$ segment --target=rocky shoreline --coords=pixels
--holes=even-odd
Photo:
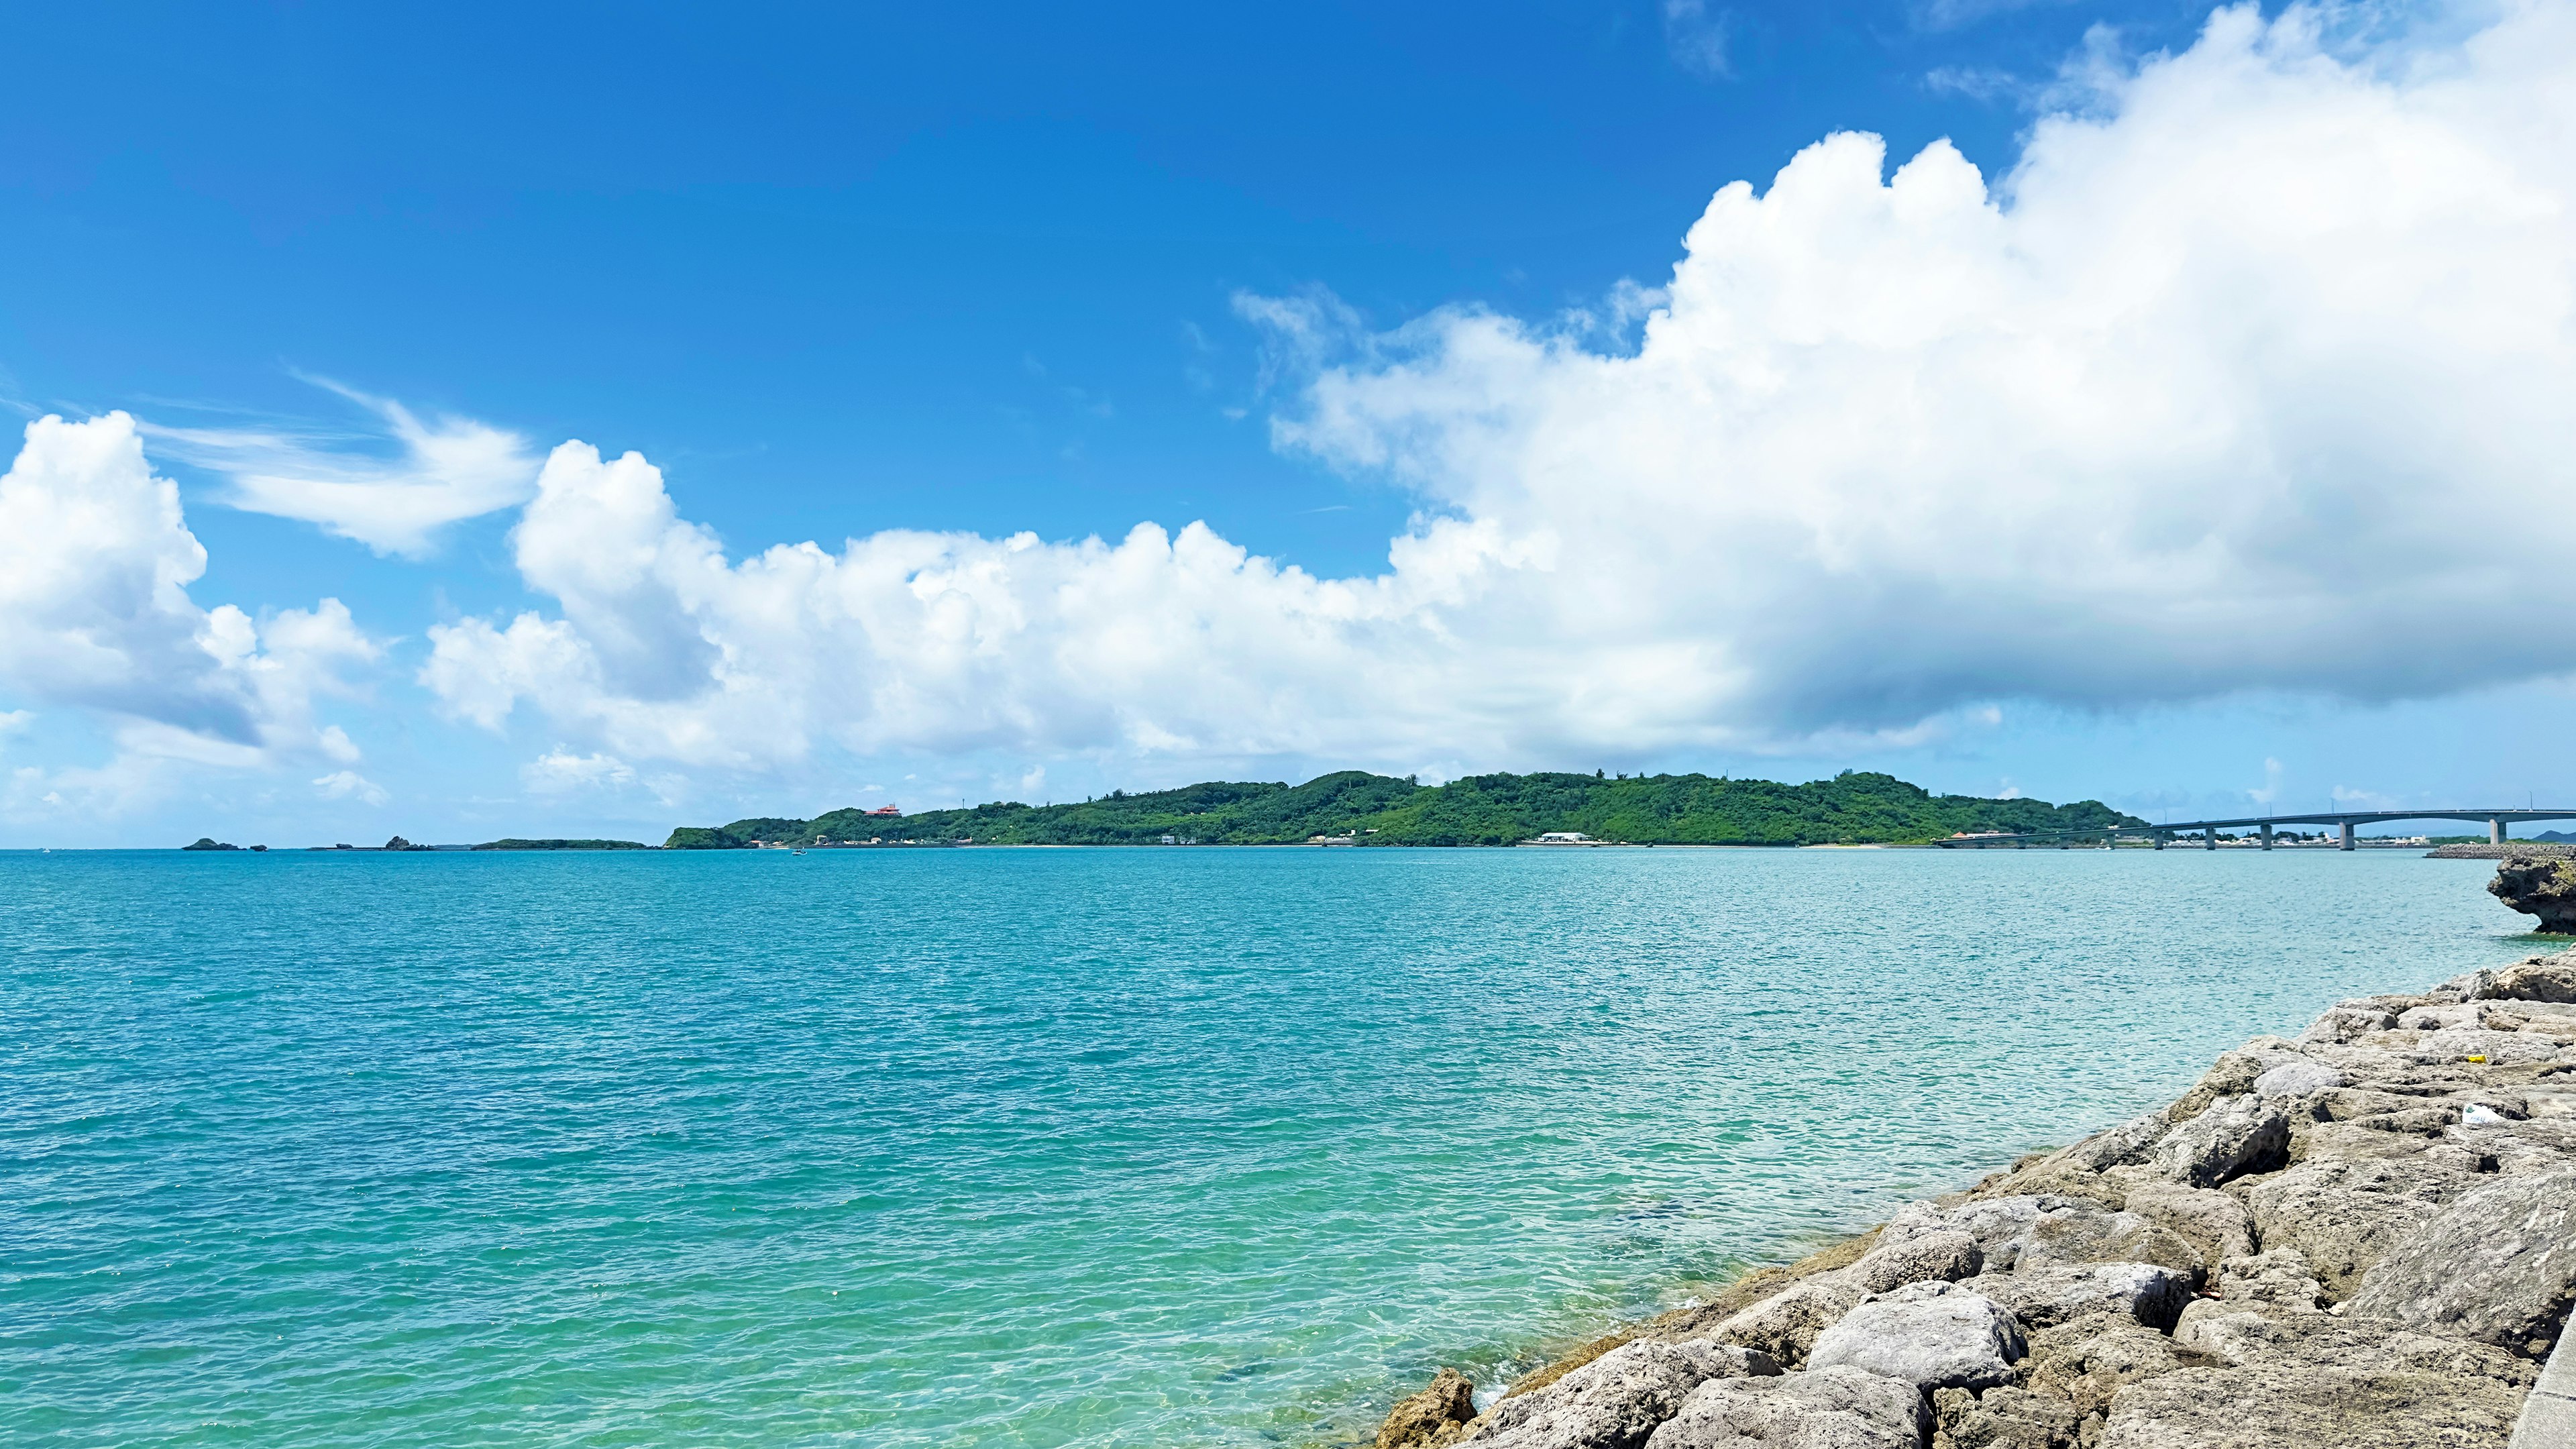
[[[1602,1337],[1513,1385],[1479,1413],[1468,1380],[1451,1370],[1393,1408],[1376,1449],[2267,1449],[2576,1449],[2576,1355],[2560,1348],[2576,1286],[2576,950],[2454,979],[2425,992],[2339,1002],[2294,1040],[2260,1036],[2222,1058],[2175,1104],[1991,1176],[1963,1193],[1908,1205],[1879,1228],[1798,1263],[1755,1271],[1718,1297]]]

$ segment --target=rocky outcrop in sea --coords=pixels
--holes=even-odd
[[[2339,1002],[2296,1038],[2260,1037],[2225,1055],[2178,1102],[1992,1176],[1964,1193],[1908,1205],[1877,1230],[1794,1265],[1757,1271],[1719,1297],[1604,1337],[1514,1385],[1480,1413],[1456,1372],[1398,1405],[1377,1438],[1384,1449],[2164,1449],[2549,1449],[2576,1445],[2576,1353],[2560,1349],[2576,1287],[2576,950],[2451,980],[2427,992]]]
[[[2576,860],[2516,856],[2505,860],[2487,889],[2510,908],[2539,918],[2538,930],[2555,934],[2576,934]]]

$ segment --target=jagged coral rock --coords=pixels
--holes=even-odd
[[[2390,1319],[2286,1310],[2268,1303],[2200,1301],[2188,1308],[2173,1337],[2175,1347],[2235,1367],[2335,1368],[2364,1372],[2425,1372],[2487,1378],[2512,1388],[2527,1388],[2538,1378],[2533,1365],[2506,1350]]]
[[[1838,1273],[1811,1278],[1726,1320],[1710,1333],[1715,1340],[1758,1351],[1787,1366],[1803,1364],[1819,1333],[1842,1317],[1866,1295]]]
[[[2020,1322],[1993,1300],[1943,1281],[1925,1281],[1866,1299],[1818,1336],[1806,1360],[1812,1369],[1846,1364],[1923,1387],[1985,1389],[2008,1382],[2012,1364],[2025,1355],[2026,1343]]]
[[[1975,1397],[1963,1389],[1943,1389],[1934,1392],[1935,1430],[1931,1449],[2079,1449],[2084,1416],[2063,1400],[2004,1386]]]
[[[2520,1409],[2522,1394],[2493,1380],[2432,1373],[2366,1373],[2347,1370],[2263,1367],[2236,1369],[2186,1369],[2136,1383],[2119,1394],[2108,1417],[2100,1449],[2408,1449],[2421,1445],[2504,1445]]]
[[[2251,1215],[2241,1199],[2219,1190],[2194,1188],[2157,1177],[2143,1176],[2127,1192],[2128,1210],[2181,1237],[2208,1263],[2253,1252],[2254,1227]]]
[[[2486,988],[2486,994],[2497,1000],[2565,1004],[2576,1003],[2576,949],[2550,956],[2530,958],[2493,975]]]
[[[2332,1297],[2348,1297],[2365,1274],[2402,1240],[2474,1181],[2472,1174],[2422,1160],[2420,1155],[2401,1159],[2361,1161],[2307,1161],[2253,1188],[2248,1196],[2264,1246],[2298,1248]]]
[[[1453,1368],[1442,1367],[1428,1388],[1398,1401],[1381,1426],[1375,1441],[1376,1449],[1437,1449],[1455,1442],[1475,1416],[1471,1381]]]
[[[2441,1328],[2536,1355],[2545,1353],[2560,1333],[2576,1298],[2576,1164],[2541,1173],[2495,1179],[2462,1194],[2400,1242],[2368,1272],[2352,1302],[2352,1312]]]
[[[2213,1188],[2242,1175],[2280,1164],[2289,1145],[2289,1120],[2283,1109],[2255,1095],[2218,1099],[2191,1120],[2177,1125],[2158,1145],[2151,1160],[2158,1171],[2171,1180],[2200,1188]]]
[[[2537,930],[2549,933],[2576,934],[2576,862],[2533,856],[2516,856],[2500,861],[2496,877],[2487,889],[2512,910],[2538,916]]]
[[[1959,1287],[1987,1296],[2009,1308],[2024,1325],[2043,1328],[2104,1311],[2123,1313],[2157,1330],[2168,1330],[2193,1294],[2191,1275],[2164,1266],[2144,1263],[2100,1263],[2030,1268],[2007,1274],[1985,1274],[1963,1281]]]
[[[1929,1414],[1916,1386],[1845,1365],[1816,1369],[1769,1379],[1714,1380],[1700,1385],[1672,1420],[1654,1432],[1648,1449],[1743,1449],[1750,1445],[1813,1446],[1817,1449],[1919,1449],[1927,1436]]]
[[[1888,1293],[1911,1284],[1929,1281],[1952,1281],[1971,1276],[1983,1269],[1984,1253],[1972,1235],[1956,1230],[1938,1230],[1878,1247],[1855,1263],[1849,1271],[1849,1280],[1866,1293]]]
[[[1476,1427],[1472,1442],[1482,1449],[1638,1449],[1704,1383],[1712,1379],[1778,1376],[1779,1365],[1759,1352],[1705,1342],[1673,1344],[1643,1339],[1627,1343],[1539,1390],[1499,1402]]]
[[[2068,1402],[2079,1415],[2104,1414],[2122,1387],[2184,1366],[2173,1341],[2124,1312],[2094,1312],[2030,1334],[2028,1355],[2022,1365],[2026,1386],[2032,1392]]]

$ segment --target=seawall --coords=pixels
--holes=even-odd
[[[1993,1175],[1962,1193],[1908,1205],[1878,1229],[1804,1261],[1752,1273],[1714,1300],[1610,1333],[1511,1387],[1479,1413],[1465,1378],[1451,1372],[1395,1406],[1377,1437],[1378,1449],[1697,1449],[1760,1444],[1829,1444],[1849,1449],[2403,1449],[2576,1449],[2576,1365],[2559,1349],[2576,1291],[2576,950],[2454,979],[2426,991],[2339,1002],[2293,1039],[2262,1036],[2225,1055],[2176,1103]]]

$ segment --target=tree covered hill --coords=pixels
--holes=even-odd
[[[1578,831],[1602,839],[1655,844],[1772,845],[1924,843],[1959,832],[2086,829],[2147,824],[2092,800],[2059,807],[2037,800],[1935,795],[1886,774],[1852,772],[1800,785],[1689,774],[1616,778],[1576,774],[1482,775],[1432,787],[1351,770],[1299,784],[1217,782],[1045,807],[1005,802],[887,818],[849,807],[806,820],[765,817],[673,831],[666,849],[725,849],[765,842],[970,840],[979,844],[1096,845],[1155,843],[1167,835],[1204,844],[1281,844],[1350,832],[1371,845],[1508,845],[1548,831]]]

